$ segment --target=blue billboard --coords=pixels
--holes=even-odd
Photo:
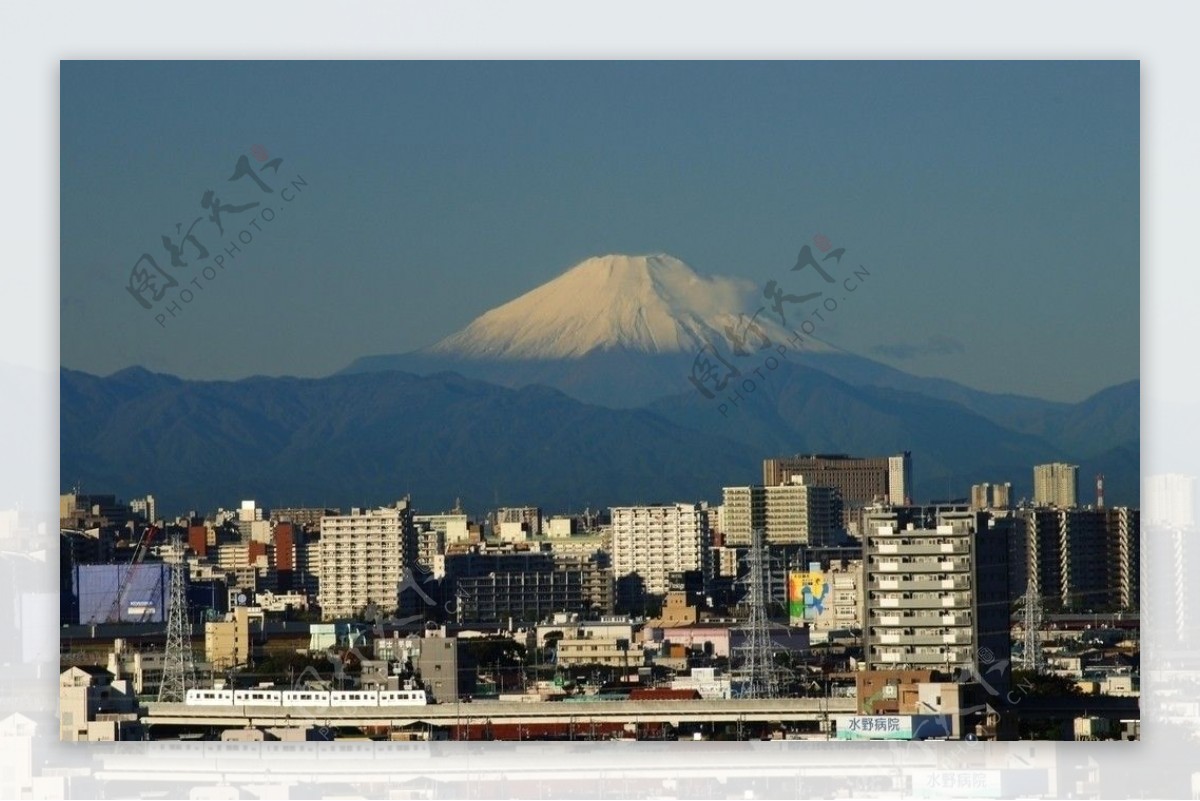
[[[79,565],[75,568],[73,585],[77,604],[79,624],[128,623],[162,623],[166,619],[169,594],[171,566],[162,563]]]

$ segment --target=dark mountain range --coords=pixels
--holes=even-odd
[[[428,347],[413,352],[360,358],[344,370],[344,374],[397,370],[421,374],[450,371],[506,387],[551,386],[584,402],[616,408],[680,409],[674,399],[695,392],[688,379],[700,349],[713,342],[734,363],[731,333],[740,331],[750,345],[757,342],[745,323],[758,303],[755,287],[733,279],[702,277],[681,261],[661,254],[653,256],[608,256],[586,260],[547,283],[480,316],[467,327]],[[803,389],[795,383],[797,375],[812,378],[814,392],[827,377],[862,391],[862,397],[876,406],[892,397],[908,406],[907,417],[911,420],[912,404],[927,401],[933,414],[939,409],[967,411],[1003,430],[1015,432],[1075,462],[1139,440],[1139,381],[1112,387],[1076,405],[1011,394],[988,393],[945,379],[916,376],[838,348],[809,335],[801,348],[788,347],[786,363],[806,370],[789,370],[790,396]],[[762,419],[746,424],[752,429],[768,426],[774,435],[731,433],[731,437],[760,447],[785,432],[798,433],[764,409],[755,409]],[[853,450],[848,443],[888,441],[878,417],[863,431],[844,431],[834,426],[831,435],[850,434],[847,443],[834,450]],[[792,333],[759,315],[758,331],[776,344],[789,342]],[[802,443],[829,440],[806,422]],[[990,438],[967,438],[975,450],[997,441],[995,427]],[[999,451],[986,458],[989,464],[1007,464]],[[939,449],[962,447],[944,442]]]
[[[1104,473],[1108,504],[1138,503],[1139,387],[1136,381],[1109,388],[1076,405],[976,390],[951,381],[914,376],[810,338],[732,404],[735,383],[721,398],[707,399],[687,380],[699,349],[712,342],[729,355],[734,334],[754,308],[755,286],[745,281],[699,276],[677,259],[660,254],[590,258],[542,286],[481,316],[464,329],[419,352],[362,358],[338,375],[323,379],[255,378],[234,382],[185,381],[132,368],[104,379],[65,370],[62,374],[62,484],[133,495],[153,491],[165,508],[231,506],[245,496],[269,506],[303,504],[344,506],[391,502],[409,492],[420,509],[441,510],[460,498],[474,512],[502,504],[535,503],[553,509],[658,501],[720,499],[721,486],[759,482],[762,458],[804,452],[885,455],[913,451],[915,501],[967,496],[971,483],[1011,481],[1017,498],[1031,496],[1032,465],[1054,460],[1080,464],[1080,501],[1092,501],[1092,477]],[[758,333],[782,344],[790,334],[765,320]],[[738,362],[748,374],[763,363],[761,352]]]
[[[395,372],[314,379],[254,378],[233,382],[186,381],[134,368],[103,378],[65,369],[61,375],[61,479],[65,488],[79,481],[86,490],[114,492],[125,497],[152,491],[164,510],[232,508],[242,498],[254,498],[264,506],[327,505],[342,507],[390,503],[410,493],[419,509],[437,511],[452,507],[457,496],[472,512],[491,508],[496,504],[534,504],[564,510],[612,504],[719,498],[722,484],[753,482],[760,472],[759,455],[748,445],[696,433],[645,410],[615,410],[586,405],[548,388],[505,389],[448,373],[424,377]]]

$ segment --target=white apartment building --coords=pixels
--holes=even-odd
[[[888,457],[888,501],[894,505],[907,505],[911,503],[912,494],[912,464],[910,451],[902,454]]]
[[[399,594],[406,567],[411,569],[416,559],[417,540],[410,507],[407,501],[400,501],[394,506],[370,510],[352,509],[350,514],[326,516],[321,519],[321,535],[317,548],[319,559],[316,569],[319,580],[319,602],[324,619],[353,616],[369,604],[374,604],[384,613],[394,612],[400,605]]]
[[[668,591],[669,575],[676,571],[704,570],[705,556],[711,542],[707,503],[611,507],[613,574],[620,588],[624,577],[635,576],[642,582],[641,591],[649,595],[663,595]]]

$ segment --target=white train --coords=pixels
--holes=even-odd
[[[379,707],[420,706],[429,703],[424,689],[329,691],[301,690],[281,690],[261,688],[243,690],[213,689],[191,689],[186,692],[185,704],[191,706],[220,706],[317,707]]]

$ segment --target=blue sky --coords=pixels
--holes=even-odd
[[[102,374],[135,364],[188,377],[233,378],[256,374],[324,375],[363,355],[406,351],[432,343],[592,254],[667,251],[706,273],[742,276],[761,284],[784,275],[802,244],[823,233],[873,276],[821,333],[840,346],[919,374],[947,377],[983,389],[1073,401],[1139,374],[1139,65],[1124,62],[63,62],[61,84],[61,350],[63,365]],[[144,251],[170,267],[159,239],[206,213],[200,199],[211,188],[228,204],[259,202],[280,210],[212,281],[200,280],[198,264],[175,270],[183,285],[197,276],[193,300],[163,326],[125,290],[131,268]],[[259,175],[277,190],[269,198],[247,180],[228,182],[236,162],[256,144],[280,165]],[[196,230],[214,252],[256,212],[226,215],[226,237],[204,218]],[[298,176],[306,183],[288,204],[278,190]]]

